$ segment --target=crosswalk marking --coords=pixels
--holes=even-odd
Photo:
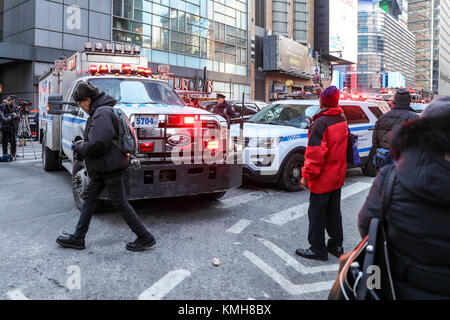
[[[239,234],[253,222],[252,220],[242,219],[228,229],[226,231],[230,233]]]
[[[7,294],[10,300],[31,300],[25,296],[19,289],[16,289],[8,292],[7,293]]]
[[[273,252],[283,260],[285,261],[287,265],[293,268],[298,272],[304,274],[312,274],[321,272],[325,272],[338,271],[339,269],[339,264],[327,265],[311,267],[307,267],[302,264],[295,259],[293,257],[271,242],[265,239],[259,239],[259,241]]]
[[[243,254],[254,264],[260,269],[268,276],[277,283],[285,290],[292,295],[299,295],[330,290],[334,283],[334,281],[326,281],[304,284],[299,285],[293,283],[287,279],[257,256],[249,251],[245,251]]]
[[[270,196],[276,195],[282,193],[279,191],[266,191],[262,190],[260,191],[255,191],[247,193],[238,196],[227,198],[222,200],[221,199],[219,203],[215,205],[216,208],[225,209],[232,207],[238,206],[244,204],[248,202],[257,200]]]
[[[179,269],[180,270],[175,270],[168,273],[149,288],[139,295],[138,300],[160,300],[164,298],[169,292],[183,281],[187,277],[191,275],[190,271]]]
[[[262,220],[266,222],[278,225],[283,225],[288,222],[295,220],[306,215],[308,211],[309,204],[310,203],[306,202],[299,205],[277,212]],[[341,196],[341,201],[351,196],[367,189],[371,187],[371,184],[362,182],[357,182],[342,189]]]

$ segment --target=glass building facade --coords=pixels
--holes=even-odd
[[[144,53],[150,61],[154,63],[199,69],[206,67],[210,71],[242,76],[247,76],[248,54],[248,27],[247,4],[246,0],[152,0],[113,0],[113,9],[112,40],[116,42],[131,43],[142,46]],[[235,87],[234,83],[214,81],[214,90],[219,92],[228,93],[227,97],[234,99],[242,89],[249,95],[249,85]]]
[[[415,80],[415,36],[390,15],[377,6],[370,5],[362,6],[360,2],[358,18],[358,63],[357,86],[359,90],[364,90],[375,91],[387,85],[389,75],[394,76],[400,75],[404,77],[405,87],[414,86]]]

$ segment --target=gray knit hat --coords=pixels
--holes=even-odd
[[[77,84],[77,85],[72,95],[73,100],[76,102],[84,101],[87,97],[92,99],[96,97],[100,94],[100,90],[96,87],[92,85],[89,81],[82,81]]]

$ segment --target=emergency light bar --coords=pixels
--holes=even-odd
[[[131,54],[132,48],[132,46],[128,44],[124,46],[124,52],[126,53]]]

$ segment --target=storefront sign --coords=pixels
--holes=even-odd
[[[166,65],[158,65],[158,71],[160,75],[159,77],[160,79],[168,81],[169,85],[175,90],[192,91],[203,91],[204,85],[204,79],[199,77],[193,78],[195,79],[189,78],[179,77],[170,72],[170,66]],[[214,92],[214,88],[213,81],[207,81],[207,93],[211,93]]]

